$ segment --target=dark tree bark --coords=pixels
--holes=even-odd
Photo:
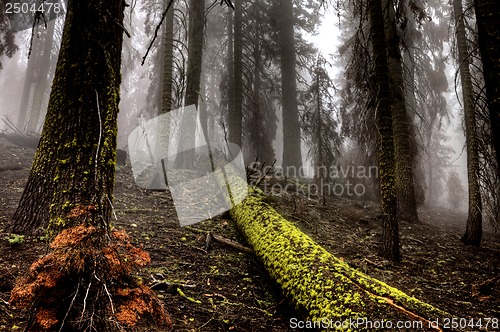
[[[229,117],[230,118],[229,129],[229,141],[241,147],[242,138],[243,92],[243,64],[242,59],[243,55],[242,38],[243,33],[242,28],[242,23],[243,0],[235,0],[234,21],[234,55],[233,62],[234,60],[233,96],[233,107]]]
[[[321,180],[327,176],[322,170],[324,166],[328,167],[328,165],[325,165],[323,154],[324,147],[322,129],[322,98],[320,89],[321,85],[319,70],[319,62],[317,65],[315,81],[316,85],[315,88],[316,110],[316,126],[315,130],[317,147],[315,164],[316,167],[314,175],[316,179],[318,186],[321,185]]]
[[[414,45],[410,44],[404,53],[403,63],[406,68],[405,75],[405,96],[407,108],[407,113],[410,120],[410,125],[409,129],[410,135],[410,144],[411,160],[414,171],[414,183],[415,199],[417,207],[421,206],[425,203],[426,197],[425,188],[425,179],[424,170],[420,161],[421,157],[420,152],[419,141],[417,133],[418,131],[415,121],[417,117],[416,108],[417,110],[417,103],[415,93],[415,74],[414,51]]]
[[[205,18],[204,14],[205,6],[205,1],[195,0],[190,0],[189,5],[188,57],[188,63],[186,83],[186,93],[185,106],[193,105],[198,106],[198,100],[200,93],[200,81],[202,66],[204,35]],[[179,168],[190,169],[194,167],[194,149],[190,149],[177,155],[174,162],[174,167]],[[195,135],[194,128],[190,128],[194,130],[187,130],[181,134],[181,139],[179,143],[184,146],[195,147]],[[194,122],[190,115],[184,114],[182,121],[186,121],[190,123]],[[187,126],[181,126],[184,128]]]
[[[279,25],[281,40],[280,46],[281,66],[282,104],[283,132],[283,156],[282,165],[286,172],[286,167],[292,167],[297,169],[302,166],[301,147],[301,137],[297,99],[296,66],[296,55],[294,29],[294,25],[293,4],[292,0],[280,0]]]
[[[397,30],[394,5],[392,0],[384,0],[383,4],[386,20],[385,18],[386,35],[388,51],[388,62],[392,95],[391,107],[392,111],[393,128],[395,152],[396,168],[396,188],[398,204],[398,218],[411,222],[418,222],[418,214],[415,196],[414,181],[410,140],[410,120],[407,112],[404,83],[403,64],[400,47],[400,41]]]
[[[20,233],[29,233],[41,226],[46,227],[49,223],[50,214],[50,228],[54,230],[68,227],[63,216],[78,204],[96,204],[99,208],[96,212],[102,214],[101,224],[107,226],[113,186],[116,131],[116,117],[119,95],[122,29],[117,29],[113,24],[102,22],[107,16],[98,17],[93,11],[100,11],[103,4],[90,2],[72,2],[64,28],[64,36],[51,93],[48,110],[39,147],[35,155],[30,175],[14,218],[13,231]],[[112,20],[120,19],[123,15],[123,7],[118,11],[115,4],[109,4],[119,15]],[[100,188],[98,195],[95,188]]]
[[[262,86],[262,71],[263,67],[262,60],[262,51],[259,40],[254,40],[255,44],[253,52],[253,60],[255,64],[253,79],[253,87],[251,105],[252,105],[248,115],[247,124],[246,128],[250,128],[245,134],[247,146],[250,146],[245,156],[245,160],[247,164],[253,162],[256,158],[259,163],[267,165],[272,165],[275,158],[272,142],[276,124],[276,120],[274,110],[268,106],[263,96],[264,90]]]
[[[194,0],[190,0],[189,9],[189,26],[188,55],[187,81],[186,86],[186,98],[185,105],[198,105],[198,101],[200,88],[200,79],[202,68],[203,49],[204,41],[204,31],[205,19],[204,12],[205,8],[204,1]]]
[[[227,89],[228,108],[227,119],[228,127],[230,127],[232,122],[234,122],[233,118],[234,116],[234,53],[234,21],[233,10],[229,10],[227,15],[228,25],[228,44],[227,57],[228,79]],[[228,132],[232,129],[228,128]],[[227,134],[230,135],[230,133]]]
[[[391,107],[391,97],[390,78],[387,54],[387,48],[384,24],[384,18],[381,0],[370,0],[369,5],[370,25],[372,46],[375,68],[375,78],[377,86],[376,101],[378,106],[376,112],[376,120],[378,132],[377,139],[379,158],[380,188],[381,196],[381,206],[383,214],[383,226],[382,243],[380,249],[380,255],[391,260],[396,261],[400,261],[399,234],[399,227],[397,217],[397,201],[395,191],[395,170],[394,147],[392,118]]]
[[[27,233],[34,230],[39,226],[48,226],[54,235],[60,230],[71,226],[65,216],[74,208],[80,206],[95,206],[95,213],[102,217],[93,219],[102,227],[108,227],[114,181],[116,141],[116,118],[118,110],[122,36],[123,31],[120,25],[108,23],[123,19],[123,3],[118,1],[103,3],[96,1],[79,2],[72,1],[68,10],[61,50],[56,69],[56,74],[52,88],[47,115],[38,149],[35,156],[28,182],[14,217],[14,231]],[[106,10],[116,14],[111,18],[103,14]]]
[[[125,2],[121,0],[106,1],[94,0],[83,1],[69,0],[61,47],[44,127],[28,181],[16,214],[15,226],[28,231],[35,224],[47,224],[51,251],[33,264],[25,277],[20,279],[12,292],[10,302],[30,310],[25,331],[41,332],[46,331],[124,331],[123,325],[132,326],[130,318],[138,320],[149,313],[159,319],[154,322],[168,329],[171,323],[158,300],[148,288],[137,283],[130,271],[149,262],[149,255],[128,243],[126,234],[111,231],[110,219],[113,199],[116,151],[117,118],[120,93],[123,22]],[[139,299],[148,307],[147,311],[129,309],[127,305]]]
[[[486,94],[492,130],[493,145],[495,149],[499,176],[500,176],[500,24],[500,3],[496,0],[475,0],[474,3],[476,14],[479,39],[479,47],[483,66],[483,70],[486,87]]]
[[[163,57],[162,72],[162,87],[160,96],[161,96],[159,111],[158,115],[172,111],[172,94],[173,64],[174,42],[174,8],[172,4],[167,13],[165,19],[162,44]],[[165,1],[165,6],[168,6],[169,1]]]
[[[467,167],[469,194],[469,209],[465,233],[461,240],[466,244],[479,246],[482,238],[482,205],[479,182],[479,169],[478,139],[476,131],[476,122],[474,102],[474,94],[470,70],[469,54],[466,36],[466,32],[463,15],[462,0],[453,0],[453,5],[456,28],[459,70],[462,83],[462,91],[466,132]]]

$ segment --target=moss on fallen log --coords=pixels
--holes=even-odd
[[[348,331],[370,330],[369,325],[354,326],[348,322],[358,319],[375,320],[402,320],[420,322],[425,330],[441,330],[430,321],[443,317],[451,317],[448,314],[401,291],[363,273],[351,267],[345,262],[331,254],[298,229],[262,200],[262,196],[257,191],[251,191],[249,196],[241,203],[231,210],[231,215],[251,246],[270,274],[277,282],[286,296],[290,298],[301,311],[305,311],[308,320],[316,322],[335,322],[334,327]]]

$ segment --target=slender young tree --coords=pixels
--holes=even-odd
[[[378,141],[380,182],[381,202],[382,211],[384,215],[383,220],[383,226],[382,243],[380,249],[380,255],[393,261],[400,261],[399,234],[399,228],[397,216],[397,200],[395,192],[395,165],[393,131],[391,105],[391,99],[390,76],[387,55],[387,46],[385,34],[384,19],[381,0],[369,0],[369,13],[372,47],[375,69],[375,77],[377,89],[376,98],[376,121],[378,132]]]
[[[471,76],[469,56],[463,12],[462,0],[453,0],[454,17],[456,26],[456,33],[458,52],[458,62],[460,75],[462,83],[462,93],[465,122],[466,145],[467,155],[467,166],[469,197],[469,208],[465,234],[461,240],[466,244],[479,246],[482,238],[482,206],[479,181],[479,164],[478,141],[476,130],[476,119],[474,103],[474,94]]]
[[[342,142],[338,132],[338,124],[333,115],[336,111],[335,104],[332,93],[334,86],[326,68],[328,64],[324,56],[318,55],[316,62],[310,69],[311,82],[309,88],[302,93],[301,104],[303,104],[303,109],[301,109],[302,130],[308,149],[308,155],[311,159],[312,166],[314,166],[314,177],[319,188],[322,189],[325,179],[328,178],[328,170],[331,165],[334,165],[339,155],[339,149]]]

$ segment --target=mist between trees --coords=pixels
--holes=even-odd
[[[147,254],[133,247],[124,233],[112,232],[117,146],[129,151],[129,156],[137,156],[149,189],[165,190],[168,184],[150,185],[168,171],[152,157],[154,148],[178,151],[165,166],[178,172],[180,179],[200,179],[198,164],[203,161],[216,171],[211,146],[237,145],[249,173],[248,184],[263,187],[265,194],[282,193],[291,195],[293,200],[306,197],[326,205],[340,202],[339,196],[372,202],[381,210],[378,255],[392,262],[402,262],[400,228],[402,224],[421,225],[421,212],[435,208],[460,213],[463,245],[481,246],[485,223],[498,230],[500,215],[500,16],[498,1],[354,0],[350,1],[260,0],[251,1],[139,0],[129,4],[119,0],[56,1],[67,15],[18,32],[15,17],[7,14],[5,1],[0,2],[0,113],[2,117],[0,138],[19,146],[28,137],[41,137],[19,205],[12,218],[12,232],[31,234],[42,229],[55,251],[36,263],[25,283],[34,292],[27,294],[17,287],[17,299],[28,308],[33,303],[32,329],[63,330],[63,324],[73,324],[72,329],[92,328],[93,310],[99,314],[98,329],[109,330],[109,314],[125,325],[148,314],[170,326],[171,322],[155,294],[139,284],[130,292],[126,285],[135,283],[131,271],[150,262]],[[254,194],[230,209],[250,239],[258,231],[279,220],[290,237],[309,239],[265,203],[256,188]],[[145,129],[149,120],[192,105],[196,113],[183,112],[176,123],[183,128],[175,139],[161,125],[153,137]],[[87,298],[82,289],[93,295],[90,312],[83,300],[76,306],[52,311],[51,302],[36,302],[46,289],[65,289],[64,298]],[[38,274],[53,272],[42,260],[75,268],[53,278],[44,279],[43,289],[37,287]],[[113,251],[135,252],[136,263],[119,267]],[[114,285],[113,295],[123,299],[120,320],[115,313],[108,285]],[[134,130],[144,142],[136,152],[127,139]],[[193,148],[204,138],[208,153],[199,158]],[[297,244],[289,240],[290,250],[278,255],[286,263]],[[330,30],[313,43],[315,33],[325,25]],[[191,197],[188,186],[179,188],[179,197]],[[336,44],[336,54],[325,54],[326,44]],[[138,303],[136,313],[128,313],[125,303]],[[275,262],[265,243],[261,256]],[[67,254],[85,245],[82,256]],[[311,252],[324,252],[311,240]],[[296,264],[310,272],[307,260]],[[303,284],[292,278],[286,286]],[[208,185],[203,197],[214,193]],[[144,304],[155,304],[148,313]],[[57,293],[51,293],[50,301],[57,299]],[[302,292],[292,287],[290,294]]]
[[[339,173],[346,172],[345,165],[378,165],[383,176],[371,182],[372,199],[382,199],[380,182],[394,183],[399,216],[404,219],[418,221],[417,206],[441,206],[474,212],[471,221],[481,219],[495,225],[500,209],[497,201],[499,136],[493,128],[498,125],[494,93],[497,80],[490,77],[495,71],[495,34],[482,32],[491,2],[479,0],[465,10],[456,1],[449,5],[438,1],[416,2],[383,0],[381,13],[371,13],[368,1],[322,3],[299,1],[260,1],[235,3],[234,11],[208,2],[199,6],[186,0],[166,1],[143,0],[135,3],[134,10],[124,17],[125,37],[122,50],[123,74],[118,140],[119,147],[127,148],[127,136],[135,128],[152,118],[188,104],[199,105],[200,125],[208,140],[223,145],[228,141],[240,145],[247,165],[257,158],[262,163],[299,168],[303,165],[317,169],[330,165],[342,165]],[[0,77],[2,85],[8,84],[10,89],[2,89],[2,112],[21,133],[41,132],[62,35],[63,16],[36,27],[33,35],[29,30],[16,32],[3,11],[1,18],[3,63],[9,64]],[[377,44],[376,16],[384,17],[381,43]],[[191,167],[193,157],[186,153],[176,164]],[[384,48],[387,56],[377,64],[378,55]],[[467,196],[470,191],[474,192],[475,202],[468,202]],[[385,160],[384,152],[390,150],[395,155]],[[481,54],[470,52],[477,44],[481,49]],[[463,34],[471,36],[466,42],[459,43]],[[485,76],[482,71],[483,61],[489,68]],[[477,110],[462,113],[466,105]],[[30,48],[34,49],[29,58],[24,57]],[[382,112],[386,100],[390,110]],[[61,2],[61,7],[66,13],[67,3]],[[387,89],[380,85],[382,81],[389,83]],[[32,39],[32,43],[21,43],[23,39]],[[1,122],[3,129],[14,129]],[[459,196],[452,188],[461,188]],[[462,153],[468,143],[468,153]]]
[[[339,173],[346,172],[345,165],[379,165],[381,177],[371,182],[372,199],[385,199],[383,183],[394,183],[399,218],[418,221],[417,206],[443,206],[472,212],[470,223],[478,224],[481,219],[495,226],[500,210],[498,202],[498,130],[496,90],[495,32],[485,32],[493,6],[490,0],[478,0],[464,10],[459,0],[447,5],[438,1],[383,1],[381,14],[362,9],[374,9],[369,1],[336,2],[272,1],[235,2],[234,11],[208,2],[200,4],[184,0],[162,2],[151,0],[137,1],[122,23],[126,33],[122,50],[121,110],[118,117],[119,129],[117,140],[120,147],[127,148],[127,136],[132,130],[155,116],[189,104],[199,105],[200,126],[209,141],[224,144],[228,141],[241,146],[246,165],[256,158],[262,163],[299,168],[304,165],[318,170],[328,165],[342,165]],[[16,32],[19,20],[3,11],[0,20],[4,68],[0,80],[8,89],[2,89],[2,112],[10,121],[10,127],[3,121],[2,128],[23,133],[41,132],[61,41],[64,16],[36,26],[34,32],[27,30]],[[190,168],[193,157],[186,153],[175,164]],[[56,1],[64,13],[68,3]],[[384,24],[377,25],[376,17],[384,17]],[[479,46],[481,53],[469,52]],[[483,75],[484,63],[489,68]]]

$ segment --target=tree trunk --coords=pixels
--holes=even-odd
[[[53,189],[54,184],[52,180],[54,178],[55,170],[53,166],[57,161],[56,146],[55,142],[60,142],[62,138],[57,138],[54,142],[49,139],[41,140],[40,146],[35,155],[30,174],[17,209],[13,217],[12,232],[17,233],[28,234],[32,233],[39,228],[46,228],[49,221],[49,208],[52,197]],[[18,126],[20,130],[24,131],[29,114],[31,94],[37,77],[34,71],[42,69],[35,69],[36,65],[36,53],[33,53],[28,61],[28,65],[19,114],[18,121]],[[47,113],[52,112],[52,115],[47,114],[46,118],[57,117],[55,109],[60,102],[61,96],[60,95],[65,93],[62,85],[56,86],[54,83],[53,88],[56,91],[51,91]],[[46,131],[52,131],[55,124],[49,121],[45,121]],[[63,132],[56,132],[57,136]],[[66,81],[60,84],[65,85]],[[35,41],[39,39],[34,38]]]
[[[29,178],[14,217],[13,231],[19,233],[31,233],[39,227],[49,227],[54,231],[67,227],[64,216],[77,205],[95,205],[100,208],[95,212],[102,214],[102,226],[106,227],[109,220],[109,211],[114,181],[114,167],[116,131],[115,120],[119,95],[117,90],[120,84],[121,34],[113,36],[107,30],[104,38],[100,36],[102,27],[94,27],[88,23],[80,11],[98,10],[99,6],[93,2],[86,6],[77,2],[72,4],[72,12],[67,14],[62,45],[50,98],[48,110],[39,146],[36,152]],[[108,48],[104,50],[102,46],[113,42],[119,49]],[[83,156],[93,150],[93,158],[89,160]],[[90,194],[96,187],[101,189],[98,195]],[[74,82],[80,82],[78,88],[74,87]],[[94,14],[93,18],[100,24],[99,20]],[[89,68],[88,63],[96,64]]]
[[[382,244],[380,250],[380,255],[394,261],[400,261],[399,236],[399,227],[397,217],[397,200],[395,192],[395,165],[393,131],[391,107],[391,99],[390,79],[387,55],[387,47],[385,34],[384,21],[381,0],[369,0],[370,24],[373,54],[375,66],[375,78],[377,82],[377,86],[376,101],[379,103],[376,111],[376,119],[378,131],[379,170],[380,176],[381,206],[384,215],[383,226]]]
[[[405,72],[405,97],[407,108],[407,113],[410,120],[409,134],[410,140],[411,161],[414,172],[414,183],[415,199],[417,208],[425,203],[426,198],[425,195],[425,176],[423,167],[420,161],[421,157],[418,136],[417,134],[418,130],[415,120],[417,113],[417,103],[415,95],[415,69],[413,44],[410,44],[405,52],[403,61],[404,65],[407,69]]]
[[[272,145],[272,134],[275,123],[275,117],[274,110],[268,107],[262,95],[263,92],[261,75],[263,67],[262,60],[262,50],[258,39],[255,43],[253,53],[253,60],[255,64],[253,78],[253,87],[251,105],[247,126],[248,130],[245,134],[249,136],[246,142],[250,148],[246,150],[245,160],[247,164],[254,161],[256,157],[261,165],[272,165],[275,157]]]
[[[318,60],[315,81],[316,79],[315,99],[316,97],[316,113],[317,121],[315,130],[317,147],[316,148],[316,167],[314,175],[316,179],[318,187],[322,184],[322,180],[325,176],[322,171],[324,166],[328,166],[324,164],[323,152],[323,148],[322,119],[322,104],[321,97],[322,99],[320,88],[321,84],[320,80],[319,67],[320,65]]]
[[[396,189],[398,205],[398,218],[411,222],[418,222],[418,215],[415,197],[414,180],[411,151],[409,126],[410,126],[405,97],[403,66],[400,48],[400,40],[397,31],[394,4],[392,0],[384,0],[383,4],[385,20],[386,37],[388,50],[388,62],[392,95],[392,100],[391,104],[396,166]]]
[[[83,3],[74,1],[65,23],[63,40],[50,100],[50,104],[42,135],[25,192],[29,190],[38,191],[42,188],[47,191],[50,204],[50,216],[49,229],[56,234],[62,229],[73,226],[66,216],[72,209],[82,206],[95,206],[95,213],[101,217],[91,219],[104,228],[108,228],[114,182],[116,139],[116,118],[118,111],[120,76],[122,28],[106,22],[105,17],[91,13],[101,9],[101,2],[91,1]],[[27,200],[24,194],[16,214],[29,213],[23,207],[37,205],[36,209],[45,209],[49,207],[45,202],[34,199]],[[117,20],[123,19],[123,4],[118,0],[119,5],[113,3],[108,10],[112,10],[118,15]],[[49,168],[54,171],[42,174],[38,172]],[[40,186],[39,177],[45,178],[46,182]]]
[[[186,83],[186,89],[185,106],[193,105],[198,106],[198,100],[200,92],[200,80],[202,68],[205,18],[204,14],[205,6],[205,1],[195,0],[190,0],[189,5],[189,20],[188,43],[188,63]],[[175,168],[188,169],[192,169],[194,165],[195,129],[195,125],[181,125],[181,127],[188,129],[181,133],[180,143],[182,153],[177,154],[174,163]],[[182,121],[184,123],[194,124],[196,120],[192,118],[190,114],[184,114]]]
[[[458,59],[462,84],[462,90],[464,110],[466,133],[467,166],[468,176],[469,198],[469,207],[468,218],[466,226],[466,231],[461,240],[466,244],[479,246],[482,238],[482,206],[479,182],[479,167],[478,140],[476,130],[476,122],[474,104],[474,93],[469,66],[469,53],[467,43],[462,4],[461,0],[453,0],[453,4],[456,29],[456,33],[458,52]]]
[[[298,170],[302,165],[301,146],[301,137],[297,99],[296,66],[296,53],[295,46],[294,25],[293,4],[292,0],[280,0],[280,11],[279,24],[281,40],[280,46],[281,62],[282,107],[283,145],[283,157],[282,164],[285,171],[289,167],[295,168],[295,174],[297,174]]]
[[[124,331],[124,325],[130,328],[143,316],[154,316],[159,324],[167,329],[171,323],[158,300],[149,288],[138,284],[130,272],[150,262],[147,253],[133,247],[124,232],[111,231],[110,218],[112,208],[116,152],[117,118],[120,93],[123,22],[125,2],[120,0],[112,1],[89,0],[85,1],[69,0],[62,41],[46,119],[27,185],[16,214],[32,213],[42,209],[48,217],[48,237],[53,240],[50,245],[51,251],[31,265],[26,277],[19,279],[11,294],[10,302],[21,308],[29,308],[29,317],[25,331],[64,331],[68,332],[87,331]],[[143,307],[137,308],[139,302]]]
[[[430,327],[428,319],[448,316],[445,313],[353,268],[343,261],[328,252],[303,233],[263,201],[258,192],[250,192],[249,196],[240,204],[231,210],[231,215],[240,230],[273,279],[278,283],[284,293],[307,315],[307,319],[312,321],[331,320],[345,323],[360,318],[365,318],[372,321],[403,318],[422,321],[423,326]],[[342,330],[357,331],[372,330],[362,326],[343,325]],[[429,328],[424,330],[437,330],[437,325],[435,329]]]
[[[232,112],[230,113],[229,134],[229,141],[241,147],[242,139],[242,119],[243,111],[242,113],[243,103],[243,66],[242,59],[243,55],[242,40],[242,22],[243,0],[235,0],[234,23],[234,67],[233,92],[234,96],[233,103],[234,101]]]
[[[234,107],[235,103],[234,102],[235,93],[234,92],[234,33],[234,24],[233,11],[229,10],[227,15],[228,23],[228,51],[227,55],[228,81],[228,89],[227,93],[228,101],[228,106],[227,121],[229,134],[230,136],[230,128],[232,123],[234,122],[233,117],[235,116]]]
[[[268,163],[266,149],[266,128],[263,128],[264,123],[263,118],[263,108],[261,104],[261,88],[262,90],[261,73],[262,68],[261,59],[261,53],[259,41],[255,42],[253,56],[255,65],[254,70],[253,82],[252,101],[247,128],[253,128],[248,131],[248,139],[246,140],[249,147],[248,151],[246,151],[245,160],[245,164],[250,164],[256,157],[262,163]]]
[[[162,116],[172,110],[173,75],[174,43],[174,9],[173,2],[166,0],[163,4],[163,11],[167,10],[163,27],[162,43],[159,50],[160,54],[159,58],[161,77],[159,84],[158,99],[158,107],[157,112],[158,118],[156,132],[157,130],[154,155],[163,158],[167,158],[171,135],[170,124],[166,116]],[[166,179],[162,176],[163,172],[161,164],[156,165],[157,169],[151,183],[151,187],[157,189],[164,188]],[[155,160],[151,151],[150,157],[152,162]]]
[[[485,81],[487,101],[492,129],[492,143],[495,149],[499,177],[500,175],[500,28],[499,24],[500,20],[500,7],[497,0],[474,0],[479,39],[479,46],[483,67],[483,72]]]
[[[160,109],[158,115],[164,114],[172,110],[172,90],[173,68],[174,37],[174,8],[172,4],[166,13],[164,28],[163,44],[162,48],[163,50],[162,83]],[[165,1],[165,6],[168,6],[169,1]],[[165,7],[164,10],[168,8]]]

